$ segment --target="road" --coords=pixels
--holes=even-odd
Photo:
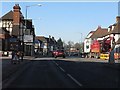
[[[4,82],[3,80],[3,88],[118,88],[119,86],[120,77],[119,79],[120,74],[118,69],[108,67],[108,64],[104,62],[105,63],[99,62],[83,62],[83,59],[81,59],[81,61],[75,58],[69,58],[65,59],[59,58],[56,59],[52,58],[37,58],[33,60],[30,60],[29,62],[22,66]],[[84,60],[86,60],[85,58]]]

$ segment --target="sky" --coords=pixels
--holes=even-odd
[[[69,41],[73,41],[74,43],[78,42],[82,42],[86,36],[87,36],[90,31],[95,31],[99,25],[100,26],[103,28],[108,28],[110,25],[115,23],[116,21],[116,16],[118,16],[118,2],[94,2],[71,2],[49,2],[42,2],[38,1],[34,2],[23,2],[25,1],[19,2],[15,2],[11,1],[13,2],[2,2],[2,16],[4,15],[11,10],[13,10],[13,6],[16,4],[19,4],[21,8],[21,11],[24,17],[25,17],[26,13],[26,6],[30,6],[30,7],[27,8],[27,19],[31,19],[33,20],[33,24],[35,27],[35,32],[36,36],[43,36],[47,37],[50,35],[54,37],[57,41],[60,38],[67,43]],[[37,4],[42,4],[42,6],[41,7],[37,6]],[[35,5],[36,6],[33,6],[31,5]]]

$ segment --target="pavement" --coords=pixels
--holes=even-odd
[[[10,62],[11,58],[12,57],[1,57],[0,61],[2,64],[2,68],[1,66],[2,70],[2,81],[6,80],[8,78],[21,67],[26,64],[30,62],[30,60],[33,60],[35,58],[30,56],[25,56],[23,62],[20,62],[20,64],[11,64],[11,60]]]
[[[93,58],[86,58],[74,57],[65,57],[67,58],[62,58],[60,59],[65,60],[75,61],[86,62],[95,62],[108,63],[108,60],[105,60]],[[115,63],[120,63],[120,60],[115,60]]]
[[[36,57],[28,56],[24,56],[23,60],[24,59],[30,60],[35,58]],[[10,57],[0,57],[0,59],[4,59],[3,60],[7,59],[11,59],[13,57],[8,56]]]
[[[112,69],[120,70],[120,60],[115,60],[115,63],[109,63],[109,61],[107,60],[98,59],[92,58],[86,58],[72,57],[68,57],[64,58],[57,58],[61,60],[66,60],[78,62],[91,62],[95,63],[93,62],[98,63],[106,63],[102,65],[104,66],[102,67],[106,67]]]

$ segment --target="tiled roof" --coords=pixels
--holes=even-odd
[[[98,27],[96,31],[92,34],[90,38],[100,38],[108,34],[108,29],[104,28]]]
[[[12,10],[8,12],[8,13],[1,17],[2,20],[5,20],[8,19],[6,20],[11,19],[9,20],[13,19],[13,11]]]
[[[120,34],[120,23],[117,23],[115,27],[111,33],[114,34]]]
[[[120,44],[120,37],[117,42],[116,43],[116,44]]]
[[[86,38],[86,39],[90,38],[95,31],[90,31]],[[91,36],[88,35],[92,34],[91,35]],[[88,38],[88,36],[89,36],[89,37]]]
[[[88,34],[96,32],[94,31],[92,31]]]
[[[36,40],[37,39],[43,42],[43,41],[47,42],[46,38],[43,36],[36,36]]]

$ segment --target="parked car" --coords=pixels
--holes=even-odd
[[[58,58],[56,57],[61,57],[65,58],[65,54],[64,50],[55,50],[57,51],[53,51],[52,55],[54,56],[52,57]]]
[[[100,55],[100,59],[104,60],[108,60],[109,58],[109,53],[101,53]]]

